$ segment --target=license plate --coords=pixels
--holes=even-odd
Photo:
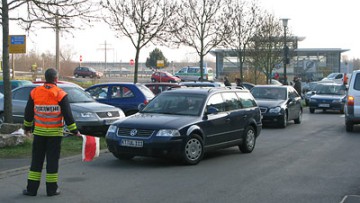
[[[330,105],[328,104],[319,104],[319,107],[330,107]]]
[[[122,139],[121,142],[121,146],[134,147],[140,148],[143,147],[143,141],[137,140]]]

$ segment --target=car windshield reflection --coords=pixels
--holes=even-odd
[[[280,100],[286,100],[287,96],[287,92],[286,88],[265,87],[254,87],[251,91],[251,92],[255,98],[256,99],[263,99]]]
[[[66,93],[67,91],[69,102],[72,103],[78,103],[91,102],[95,102],[95,100],[88,94],[82,90],[78,88],[74,87],[62,87],[62,90],[63,88]]]
[[[141,112],[142,113],[154,113],[165,114],[184,115],[195,116],[200,115],[204,103],[205,97],[200,95],[189,95],[185,96],[182,94],[161,94],[155,98],[147,105],[145,107]]]
[[[321,85],[316,92],[316,94],[320,94],[335,95],[344,95],[345,93],[345,88],[344,86],[336,85]]]

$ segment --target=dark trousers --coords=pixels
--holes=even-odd
[[[54,193],[58,187],[57,183],[58,177],[58,171],[61,146],[62,137],[58,136],[54,137],[46,136],[40,136],[34,135],[32,150],[32,158],[31,165],[29,173],[28,180],[27,190],[32,193],[36,194],[40,184],[41,174],[45,158],[46,156],[46,186],[48,194]]]

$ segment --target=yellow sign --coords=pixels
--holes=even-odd
[[[157,60],[157,67],[164,67],[164,60]]]
[[[26,36],[24,35],[9,35],[9,52],[10,54],[19,53],[26,53]]]

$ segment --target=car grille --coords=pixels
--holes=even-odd
[[[118,111],[109,111],[105,112],[97,112],[97,115],[101,118],[110,118],[119,117],[120,115]]]
[[[266,113],[267,112],[267,108],[265,107],[260,107],[261,114],[262,113]]]
[[[154,130],[141,129],[127,128],[119,128],[117,134],[119,136],[137,137],[150,137],[154,132]]]

